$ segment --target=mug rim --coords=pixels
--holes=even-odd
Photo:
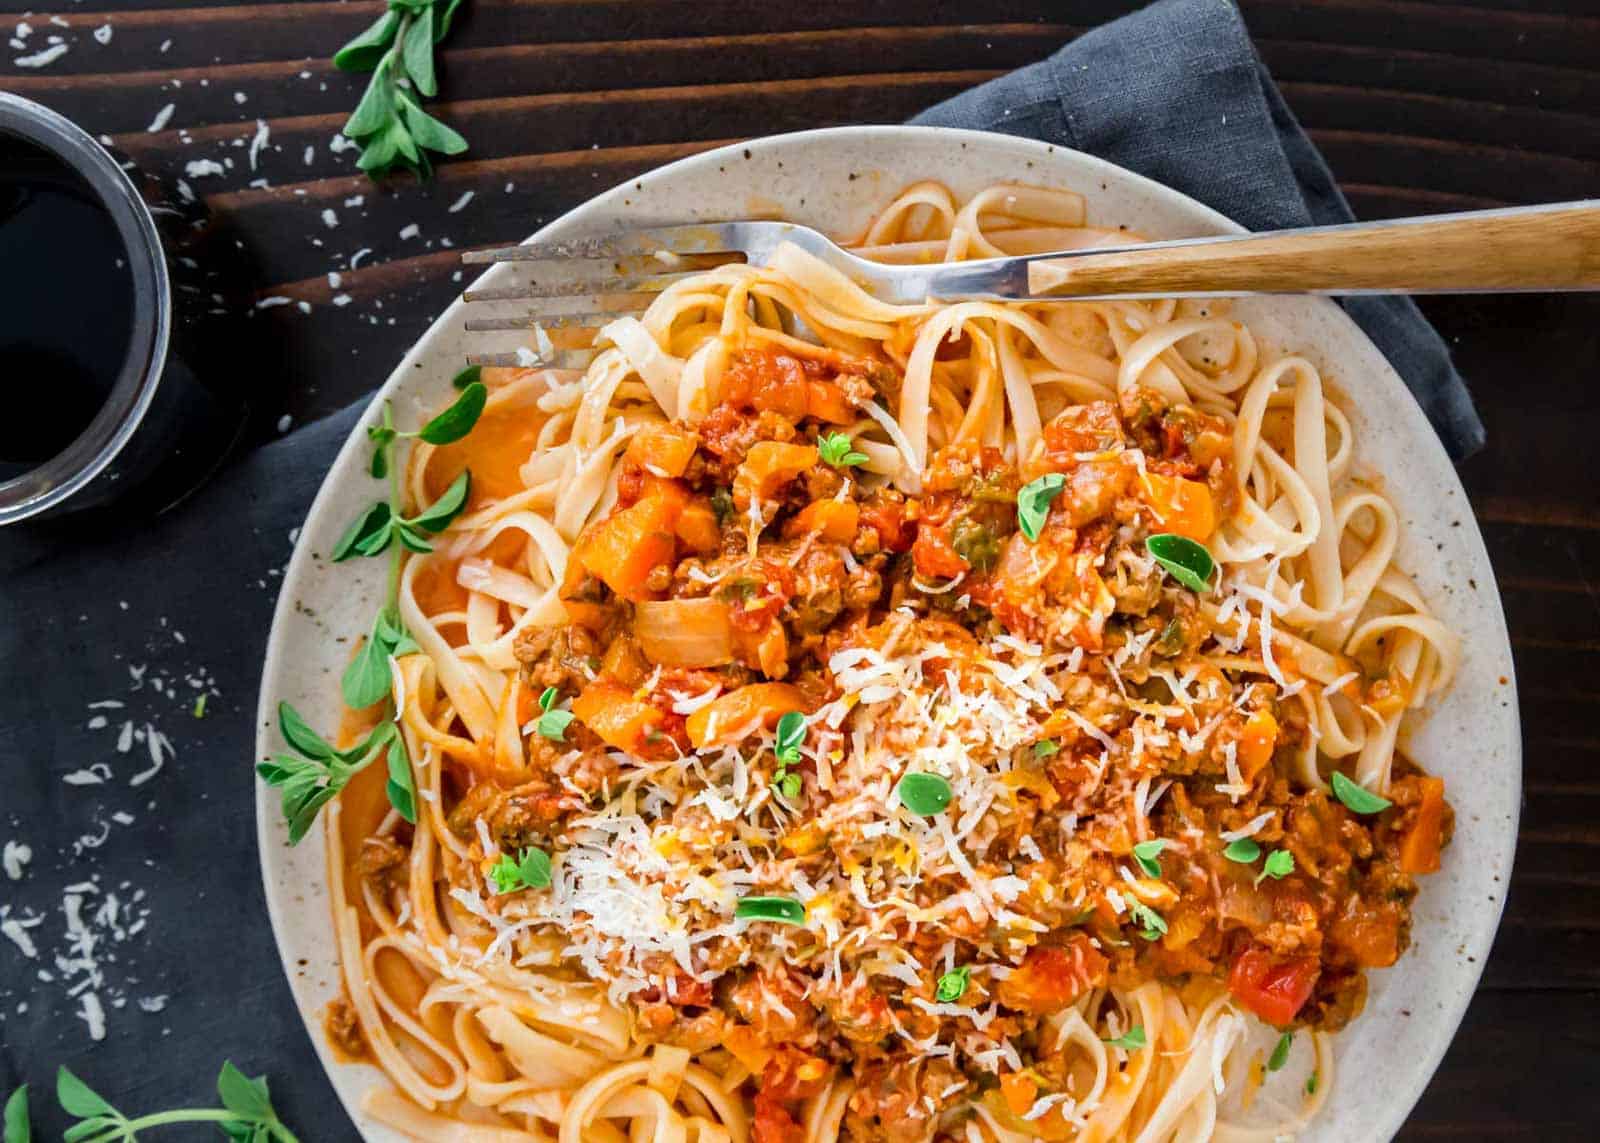
[[[128,256],[133,290],[133,312],[128,351],[114,385],[95,417],[70,444],[40,465],[0,484],[0,526],[30,518],[62,504],[101,473],[116,459],[141,424],[160,384],[171,332],[170,284],[165,257],[154,219],[126,171],[94,137],[65,117],[33,101],[0,90],[0,134],[24,139],[54,154],[84,180],[111,217]]]

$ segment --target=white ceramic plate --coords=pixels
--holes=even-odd
[[[1446,778],[1458,825],[1441,873],[1426,879],[1416,903],[1412,947],[1394,969],[1372,973],[1366,1013],[1336,1040],[1338,1065],[1331,1099],[1305,1140],[1349,1142],[1386,1139],[1397,1131],[1444,1053],[1473,992],[1499,919],[1512,858],[1520,797],[1520,735],[1509,645],[1493,575],[1464,491],[1440,444],[1397,376],[1358,328],[1331,302],[1306,298],[1261,298],[1241,303],[1237,311],[1260,337],[1308,355],[1331,381],[1355,427],[1360,469],[1381,474],[1404,527],[1399,558],[1442,619],[1465,637],[1465,665],[1453,688],[1408,742],[1414,757]],[[907,183],[940,178],[961,197],[998,180],[1065,186],[1087,196],[1092,225],[1122,225],[1159,239],[1239,230],[1229,220],[1174,191],[1079,152],[1007,136],[928,128],[859,126],[785,135],[716,150],[677,162],[601,195],[539,232],[540,240],[652,223],[776,213],[838,233],[851,233]],[[337,725],[337,677],[347,658],[347,640],[364,632],[382,589],[379,560],[329,566],[324,557],[353,515],[374,496],[365,434],[358,428],[339,454],[310,511],[284,582],[268,647],[259,708],[258,757],[279,749],[272,713],[281,698],[292,702],[317,726]],[[294,849],[287,847],[277,793],[262,786],[257,805],[260,857],[271,919],[292,991],[337,1092],[368,1140],[398,1140],[400,1136],[360,1117],[360,1095],[382,1078],[374,1068],[335,1061],[321,1029],[321,1011],[339,988],[319,830]],[[457,301],[405,356],[382,390],[405,424],[445,401],[464,354],[463,305]],[[506,275],[510,267],[496,267],[485,280]]]

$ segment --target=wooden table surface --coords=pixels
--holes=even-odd
[[[514,241],[603,188],[665,161],[739,137],[851,122],[892,122],[998,73],[1043,57],[1069,37],[1135,6],[1122,0],[976,0],[751,4],[744,0],[470,0],[442,55],[441,115],[468,136],[472,150],[423,187],[403,178],[375,187],[331,143],[364,82],[332,71],[327,55],[377,14],[375,2],[81,1],[50,10],[0,0],[0,12],[29,15],[31,52],[59,34],[70,50],[44,69],[21,69],[0,55],[0,86],[46,103],[111,141],[153,175],[185,179],[213,214],[208,250],[241,266],[236,288],[295,301],[256,311],[260,350],[243,369],[271,388],[255,430],[261,437],[335,410],[376,385],[458,289],[456,248]],[[1600,296],[1435,298],[1423,305],[1452,346],[1489,427],[1489,447],[1462,467],[1497,573],[1517,659],[1525,745],[1525,802],[1515,876],[1499,938],[1463,1026],[1404,1137],[1592,1139],[1600,1053],[1600,810],[1600,684],[1591,672],[1600,648],[1600,493],[1593,466],[1600,400]],[[1600,6],[1591,0],[1246,0],[1246,20],[1292,107],[1327,157],[1360,216],[1369,218],[1600,195]],[[185,164],[208,157],[226,165],[222,175],[185,176]]]

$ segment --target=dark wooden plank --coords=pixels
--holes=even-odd
[[[520,96],[440,102],[435,113],[469,137],[474,161],[530,153],[577,151],[603,136],[611,147],[632,147],[795,130],[830,123],[907,118],[917,110],[993,76],[989,71],[923,72]],[[228,165],[227,172],[201,188],[207,193],[244,186],[255,173],[245,162],[255,121],[178,130],[116,134],[113,142],[137,162],[176,173],[183,164],[202,158]],[[326,144],[343,125],[347,112],[280,119],[269,125],[274,145],[285,149],[296,179],[329,177],[350,172],[350,160],[333,154]],[[311,162],[295,165],[291,160],[312,146]]]
[[[1286,81],[1281,85],[1286,99],[1321,130],[1358,130],[1387,116],[1395,120],[1406,136],[1507,149],[1537,155],[1600,159],[1600,105],[1588,109],[1588,113],[1506,105],[1488,100],[1322,83]]]
[[[1582,199],[1600,180],[1600,163],[1566,154],[1431,138],[1410,134],[1402,119],[1386,127],[1374,125],[1362,130],[1311,128],[1308,132],[1340,179],[1406,185],[1395,172],[1449,187],[1453,192],[1486,195],[1514,203]]]
[[[556,92],[587,93],[643,88],[819,78],[859,72],[1008,70],[1045,56],[1070,34],[1060,25],[984,24],[902,29],[875,27],[765,34],[559,44],[522,43],[472,48],[448,46],[440,54],[441,86],[453,102]],[[250,123],[319,114],[348,115],[367,79],[337,71],[325,57],[219,64],[204,63],[128,72],[21,75],[8,82],[12,90],[42,100],[65,115],[94,120],[98,129],[112,134],[144,130],[157,107],[173,103],[172,129],[193,129],[217,122]],[[231,102],[235,91],[245,97],[243,105]]]
[[[1364,44],[1333,43],[1292,39],[1261,38],[1257,44],[1264,60],[1280,82],[1336,82],[1361,85],[1373,90],[1415,92],[1593,115],[1600,103],[1600,77],[1591,69],[1509,59],[1475,59],[1467,66],[1461,58],[1442,52],[1418,50],[1405,40]]]
[[[930,24],[925,6],[900,3],[857,4],[846,0],[825,0],[803,5],[763,6],[729,0],[478,0],[466,6],[451,40],[452,47],[549,43],[571,43],[811,31],[876,25],[916,28]],[[127,59],[161,59],[176,66],[324,57],[376,18],[381,9],[376,3],[344,3],[326,0],[292,2],[186,6],[140,5],[137,10],[84,12],[71,5],[59,5],[59,14],[81,33],[107,22],[113,24],[117,49],[71,51],[51,67],[61,73],[124,70]],[[1059,7],[1034,0],[963,0],[939,5],[939,24],[1046,23],[1062,19]],[[1086,27],[1137,6],[1114,0],[1092,0],[1074,7],[1072,17]],[[34,23],[47,20],[51,12],[35,8]],[[9,69],[9,58],[0,59],[0,73]],[[160,44],[171,41],[166,53],[160,53]]]
[[[1586,16],[1395,0],[1274,0],[1242,4],[1251,33],[1267,39],[1289,38],[1331,43],[1380,44],[1393,43],[1416,49],[1449,53],[1464,59],[1509,59],[1582,68],[1591,67],[1600,41],[1600,19]]]
[[[1542,994],[1484,992],[1477,995],[1442,1065],[1400,1137],[1404,1139],[1451,1138],[1469,1140],[1578,1140],[1592,1137],[1594,1092],[1587,1080],[1600,1073],[1600,1043],[1591,1032],[1600,1016],[1600,995],[1559,992]],[[1538,1064],[1512,1062],[1519,1051],[1536,1048]]]

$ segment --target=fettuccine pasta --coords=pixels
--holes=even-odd
[[[383,801],[381,767],[359,775],[327,814],[328,869],[345,994],[328,1015],[334,1041],[388,1076],[364,1112],[414,1139],[460,1141],[827,1143],[831,1140],[1276,1140],[1310,1123],[1332,1084],[1330,1036],[1362,1010],[1367,970],[1392,965],[1407,945],[1417,877],[1437,869],[1452,824],[1442,785],[1396,751],[1401,721],[1449,684],[1460,648],[1394,560],[1399,523],[1380,489],[1357,478],[1357,440],[1311,359],[1264,345],[1219,302],[885,302],[798,247],[785,247],[769,266],[727,265],[678,277],[643,314],[610,322],[587,371],[484,370],[488,404],[471,435],[442,447],[417,442],[400,472],[405,502],[424,506],[470,469],[466,511],[399,566],[398,615],[412,642],[391,660],[393,704],[418,796],[414,825]],[[1000,184],[963,202],[929,181],[906,189],[854,243],[864,256],[898,262],[974,258],[1127,240],[1087,225],[1082,198],[1063,190]]]

